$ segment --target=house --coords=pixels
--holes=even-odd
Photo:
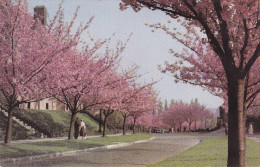
[[[26,103],[20,105],[19,108],[23,109],[27,109],[42,110],[54,110],[69,111],[68,107],[64,104],[58,101],[57,99],[53,98],[47,98],[39,101],[34,102],[30,102]]]

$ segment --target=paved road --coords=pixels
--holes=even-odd
[[[108,167],[109,166],[113,167],[122,166],[144,166],[155,163],[174,156],[187,149],[199,143],[200,137],[196,136],[192,136],[171,134],[152,134],[156,138],[153,140],[145,143],[141,143],[135,144],[125,147],[113,149],[103,150],[98,150],[85,153],[81,153],[78,155],[69,156],[50,159],[37,160],[29,162],[22,162],[16,166],[62,166],[98,166],[96,167],[104,166]]]

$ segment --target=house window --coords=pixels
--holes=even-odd
[[[50,109],[49,108],[49,106],[47,102],[46,104],[46,110]]]
[[[27,104],[27,109],[30,109],[31,107],[31,103],[29,101]]]

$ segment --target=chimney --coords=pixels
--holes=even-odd
[[[36,6],[34,9],[34,19],[36,20],[40,20],[40,22],[44,25],[46,25],[47,21],[47,10],[45,6]]]

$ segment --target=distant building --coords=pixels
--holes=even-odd
[[[40,22],[44,25],[48,24],[47,23],[47,10],[45,6],[36,6],[34,9],[34,19],[37,20],[37,19],[41,21]]]
[[[19,108],[23,109],[27,109],[42,110],[56,110],[65,111],[69,111],[68,107],[64,104],[53,98],[48,98],[35,102],[31,102],[25,103],[20,105]]]

